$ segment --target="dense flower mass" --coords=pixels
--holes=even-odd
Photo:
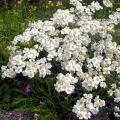
[[[65,92],[68,94],[72,94],[76,88],[76,84],[79,82],[81,83],[81,87],[86,91],[91,94],[84,94],[83,97],[78,100],[72,111],[78,115],[79,119],[90,119],[92,114],[96,114],[99,112],[99,108],[105,106],[105,101],[100,99],[99,96],[93,96],[92,93],[93,90],[102,89],[108,87],[105,76],[114,73],[118,75],[120,74],[120,45],[113,41],[112,34],[114,27],[120,23],[120,9],[112,13],[105,19],[94,19],[93,15],[97,11],[104,9],[99,2],[93,2],[89,5],[86,6],[82,4],[82,0],[70,0],[70,4],[74,7],[69,8],[71,9],[63,10],[59,9],[53,16],[49,21],[42,21],[40,20],[34,23],[30,23],[28,27],[23,34],[15,37],[13,41],[12,40],[13,45],[8,48],[11,50],[11,55],[7,66],[2,66],[2,77],[14,78],[16,75],[21,74],[26,77],[33,78],[38,73],[40,77],[44,78],[48,75],[54,74],[58,80],[55,84],[55,89],[59,92]],[[113,92],[108,92],[115,97],[115,102],[120,102],[120,88],[116,88],[109,90]],[[57,74],[53,72],[53,68],[55,69],[53,65],[55,63],[60,63],[60,68],[59,72],[56,70]],[[112,3],[108,0],[103,0],[104,6],[108,7],[112,7]],[[34,45],[30,48],[25,47],[25,45],[30,43]],[[120,116],[116,111],[120,111],[116,106],[115,111],[115,116]]]
[[[99,96],[95,97],[94,102],[92,102],[93,97],[92,94],[84,94],[84,98],[83,96],[81,99],[77,101],[76,106],[75,104],[73,108],[73,112],[74,112],[78,115],[76,116],[80,118],[78,119],[87,119],[91,118],[91,114],[95,114],[98,113],[100,107],[106,106],[105,105],[105,101],[100,99],[99,100]]]
[[[58,80],[56,84],[55,85],[56,90],[59,92],[65,91],[67,94],[71,94],[74,90],[75,89],[74,84],[78,82],[78,79],[73,77],[72,76],[72,75],[68,73],[64,76],[61,72],[60,74],[58,74],[57,78]]]

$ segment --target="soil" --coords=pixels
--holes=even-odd
[[[4,112],[0,110],[0,120],[17,120],[15,119],[19,120],[17,117],[11,115],[10,112]],[[23,117],[20,117],[24,119],[19,119],[22,120],[34,120],[34,116],[33,112],[29,111],[27,111],[23,113],[18,114],[22,116]]]

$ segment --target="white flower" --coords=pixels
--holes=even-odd
[[[100,84],[100,87],[105,88],[106,87],[106,83],[104,82],[105,80],[103,76],[96,76],[92,78],[90,77],[86,79],[82,82],[82,88],[83,86],[86,90],[91,91],[92,91],[93,88],[96,88],[97,89]]]
[[[120,112],[120,108],[116,106],[115,105],[114,111],[116,112]]]
[[[105,86],[107,86],[105,82],[101,82],[100,85],[100,87],[105,88],[107,87]]]
[[[120,73],[120,65],[118,68],[117,66],[116,72],[119,73]]]
[[[97,10],[103,9],[103,7],[98,3],[100,2],[96,2],[94,0],[89,7],[93,13],[94,12]]]
[[[72,75],[68,73],[65,75],[64,76],[61,72],[60,74],[58,74],[57,78],[58,80],[55,85],[55,89],[59,92],[63,92],[64,90],[67,94],[71,94],[74,90],[75,89],[74,84],[78,82],[78,79],[73,77]]]
[[[103,4],[107,7],[112,7],[112,4],[110,0],[103,0]]]
[[[43,78],[47,75],[50,75],[51,73],[50,68],[51,70],[51,66],[52,67],[50,63],[46,63],[44,64],[40,64],[39,67],[38,72],[39,70],[39,76]]]
[[[54,14],[52,19],[50,20],[53,20],[54,23],[61,26],[65,26],[69,24],[69,23],[73,23],[74,21],[74,15],[73,15],[68,11],[70,10],[64,10],[58,9],[60,10],[56,10],[58,11]]]
[[[39,56],[39,53],[34,49],[24,48],[23,53],[22,51],[23,56],[22,56],[24,60],[27,59],[34,59]]]
[[[65,70],[70,71],[76,72],[81,70],[81,66],[73,60],[70,60],[70,61],[66,63],[65,68]]]
[[[48,53],[47,60],[50,61],[55,57],[57,56],[57,55],[56,51],[50,51],[52,52]]]
[[[114,113],[115,117],[118,117],[119,119],[120,115],[119,113],[118,113]]]
[[[92,113],[93,114],[97,114],[99,112],[99,108],[103,107],[104,105],[105,107],[105,101],[100,99],[99,100],[99,96],[95,97],[95,98],[94,100],[92,94],[84,94],[84,98],[83,96],[79,101],[78,99],[76,105],[73,106],[73,110],[72,111],[78,115],[76,116],[80,118],[78,119],[86,119],[86,120],[91,118]]]
[[[111,90],[108,91],[109,96],[112,96],[114,92]]]

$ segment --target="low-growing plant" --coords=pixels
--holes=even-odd
[[[70,0],[71,7],[68,9],[58,9],[49,20],[39,20],[34,22],[30,22],[27,29],[21,34],[17,36],[13,39],[12,44],[9,48],[11,54],[7,65],[2,66],[2,78],[9,78],[14,81],[15,85],[14,91],[16,91],[13,95],[17,98],[12,98],[13,102],[10,106],[10,108],[14,108],[17,111],[31,110],[38,113],[41,113],[41,120],[49,120],[68,119],[68,117],[64,118],[67,113],[75,114],[80,119],[89,119],[107,105],[107,99],[110,97],[115,104],[113,113],[115,117],[120,117],[120,107],[119,109],[120,98],[120,45],[113,40],[116,39],[114,35],[116,27],[120,22],[120,9],[114,10],[112,8],[112,4],[109,0],[105,0],[101,3],[93,2],[89,4],[85,4],[80,0]],[[9,99],[7,99],[7,103],[5,107],[9,104]],[[98,15],[103,12],[103,16]],[[105,10],[108,13],[104,15]],[[78,102],[75,104],[76,100]],[[72,111],[73,113],[69,112]]]

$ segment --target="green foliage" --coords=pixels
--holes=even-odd
[[[11,93],[10,86],[8,84],[4,83],[0,88],[0,92],[1,90],[0,95],[1,97],[2,95],[3,101],[3,102],[8,103],[6,102],[10,102]]]
[[[44,79],[40,79],[36,74],[36,76],[35,78],[30,80],[29,82],[32,86],[32,90],[30,94],[28,96],[24,95],[23,90],[18,88],[13,88],[15,89],[14,92],[15,98],[12,98],[10,102],[8,101],[7,102],[3,101],[5,103],[2,106],[2,108],[7,110],[12,109],[13,109],[18,112],[29,111],[29,110],[34,112],[40,114],[40,116],[41,120],[47,120],[45,119],[54,120],[58,120],[58,115],[61,115],[63,118],[63,116],[65,113],[69,113],[71,111],[72,107],[75,103],[78,98],[78,97],[69,96],[65,94],[61,93],[60,95],[54,88],[54,83],[56,82],[55,77],[51,76],[53,77],[48,76],[48,77]],[[41,108],[39,105],[39,101],[43,101],[45,102],[45,106]],[[4,86],[3,86],[5,90],[9,89],[7,88]],[[6,98],[5,99],[9,100],[10,99]],[[22,88],[23,88],[22,84],[21,87]],[[16,81],[19,82],[21,81]],[[7,97],[7,95],[5,96]],[[10,92],[10,89],[9,90]]]
[[[5,81],[1,80],[0,83],[0,102],[1,100],[3,107],[5,103],[6,104],[9,104],[12,100],[13,92],[13,88],[12,81],[10,80],[3,80]]]

